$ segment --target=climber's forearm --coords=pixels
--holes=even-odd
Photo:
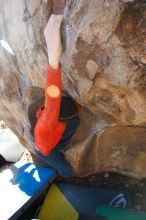
[[[50,117],[50,128],[54,127],[58,120],[59,111],[60,111],[61,91],[61,66],[59,66],[60,56],[61,56],[62,48],[60,33],[60,28],[63,17],[62,15],[56,15],[52,14],[50,17],[46,27],[44,31],[48,52],[48,58],[49,64],[47,67],[46,77],[45,94],[45,112],[47,117]]]
[[[49,125],[50,128],[53,129],[54,129],[58,121],[59,114],[60,110],[61,94],[62,87],[61,80],[61,66],[58,67],[58,69],[54,69],[49,65],[47,66],[46,77],[45,94],[45,109],[46,117],[48,117]]]
[[[49,59],[49,64],[52,68],[56,70],[57,68],[58,70],[59,64],[59,60],[54,60],[56,59],[53,60]]]
[[[47,65],[46,75],[45,94],[45,108],[41,109],[37,113],[37,119],[38,119],[36,124],[34,133],[35,139],[35,145],[44,156],[47,156],[50,152],[57,144],[60,140],[62,136],[65,129],[65,124],[58,121],[58,117],[60,109],[61,95],[61,66],[59,66],[59,62],[62,49],[60,34],[60,28],[63,17],[64,16],[58,15],[51,15],[49,19],[48,23],[44,31],[48,52],[48,57],[49,65]]]
[[[50,66],[54,69],[58,69],[59,65],[60,58],[62,50],[62,46],[61,42],[60,31],[61,23],[63,19],[63,16],[61,15],[56,15],[52,14],[49,19],[48,23],[44,31],[44,33],[46,41],[48,52],[48,58]]]

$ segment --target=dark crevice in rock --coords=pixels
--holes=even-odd
[[[34,129],[36,122],[37,118],[36,117],[36,112],[40,106],[41,107],[43,104],[44,106],[44,97],[41,98],[35,102],[34,102],[29,106],[28,111],[28,115],[31,127],[30,132],[33,137],[34,135]]]

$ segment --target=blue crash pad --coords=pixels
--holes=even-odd
[[[78,213],[82,213],[90,215],[95,215],[97,206],[102,205],[102,204],[111,206],[116,207],[130,209],[131,207],[131,201],[129,193],[125,190],[117,189],[104,188],[94,187],[85,187],[71,184],[57,183],[55,184],[58,188],[70,203]]]
[[[52,169],[45,168],[40,166],[37,166],[31,163],[22,160],[12,165],[7,169],[0,173],[0,219],[4,220],[11,219],[17,219],[22,213],[22,211],[29,207],[38,196],[47,188],[48,184],[52,182],[56,176],[56,172]]]

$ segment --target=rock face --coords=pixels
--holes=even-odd
[[[145,136],[146,128],[146,75],[145,71],[146,67],[146,5],[145,1],[99,0],[63,0],[59,1],[55,0],[50,1],[44,0],[27,0],[23,1],[11,0],[0,0],[0,90],[1,94],[0,99],[0,116],[15,133],[19,138],[23,145],[32,150],[32,145],[33,129],[35,122],[35,112],[44,100],[44,90],[45,68],[47,61],[46,47],[43,32],[44,28],[51,13],[64,13],[64,21],[62,27],[62,38],[64,51],[61,59],[63,70],[62,69],[63,88],[82,105],[89,110],[81,110],[81,124],[77,134],[71,140],[70,145],[66,151],[66,157],[69,162],[73,166],[75,175],[83,176],[108,170],[130,175],[135,175],[146,176],[145,169],[146,162],[145,158],[146,144]],[[8,50],[5,45],[6,41],[13,50]],[[131,167],[135,159],[138,168]],[[136,158],[142,158],[142,164]],[[84,144],[78,147],[79,141]],[[88,163],[84,164],[87,157]]]
[[[140,178],[145,177],[146,175],[145,167],[146,163],[146,129],[138,126],[134,126],[116,125],[110,127],[99,133],[93,134],[81,141],[78,140],[73,146],[66,150],[66,158],[74,169],[74,175],[82,177],[95,173],[100,172],[105,172],[109,171],[118,172],[124,175],[128,175]],[[70,142],[70,147],[72,144]]]

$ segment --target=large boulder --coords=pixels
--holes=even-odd
[[[146,128],[135,126],[116,125],[109,127],[105,129],[100,132],[93,133],[88,136],[86,133],[86,138],[83,138],[84,134],[81,135],[81,129],[86,125],[80,125],[80,129],[78,131],[80,134],[77,140],[77,134],[70,142],[70,144],[66,150],[66,158],[73,168],[75,176],[83,177],[92,174],[104,172],[113,172],[120,173],[124,175],[128,175],[133,177],[140,178],[146,177],[146,172],[145,168],[146,162]],[[74,142],[75,137],[76,141]]]
[[[131,171],[130,167],[129,158],[135,158],[137,154],[145,153],[145,140],[143,136],[145,132],[146,120],[146,76],[145,72],[146,62],[146,28],[145,24],[146,16],[146,6],[145,1],[114,0],[93,0],[89,1],[85,0],[63,0],[59,1],[55,0],[50,1],[44,0],[19,0],[0,0],[0,90],[1,94],[0,99],[0,116],[20,139],[24,146],[33,151],[32,146],[33,130],[36,120],[35,115],[36,109],[44,102],[44,89],[45,71],[47,60],[47,53],[43,30],[51,13],[64,13],[64,21],[62,25],[62,29],[63,53],[61,58],[62,66],[62,71],[63,89],[76,99],[80,104],[88,109],[81,112],[81,120],[85,126],[80,126],[82,134],[79,132],[73,138],[66,152],[66,157],[73,167],[75,175],[79,175],[83,176],[107,170],[114,171],[126,174],[137,175],[137,170]],[[86,155],[91,155],[88,159],[88,164],[91,159],[93,164],[92,169],[84,169],[82,152]],[[121,156],[122,161],[118,155],[116,165],[113,159],[108,160],[107,155],[113,155],[117,151],[121,153],[122,149],[128,157]],[[88,142],[91,137],[94,139],[92,146],[86,145],[85,149],[81,149],[77,147],[79,139],[83,142]],[[140,172],[140,176],[146,176],[144,168],[146,164],[146,160],[143,160],[143,164]],[[124,139],[119,147],[120,133],[123,135]],[[96,157],[101,151],[102,157]],[[7,42],[11,48],[6,47]],[[77,160],[79,165],[74,165]],[[98,136],[100,140],[100,145],[98,142]]]

